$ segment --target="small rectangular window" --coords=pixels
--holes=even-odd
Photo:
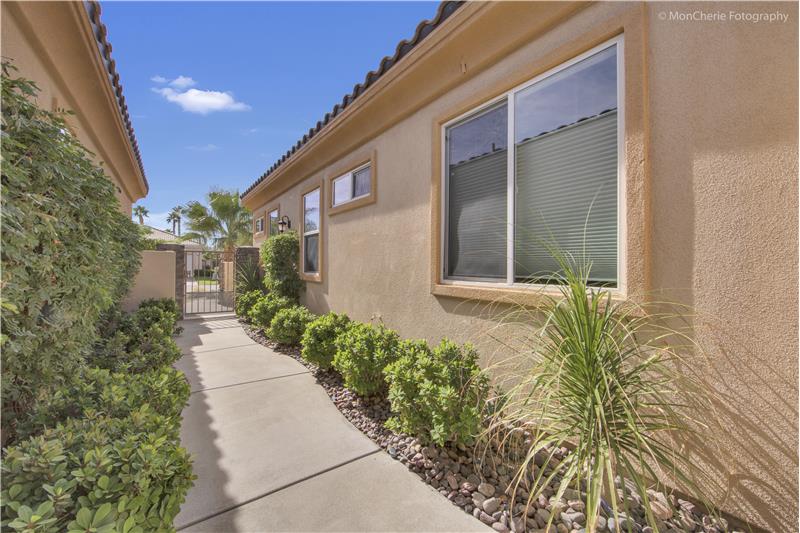
[[[262,233],[264,230],[264,217],[260,217],[255,220],[255,233]]]
[[[371,195],[372,182],[371,177],[371,166],[367,164],[333,180],[333,206],[338,206],[357,199]]]
[[[317,188],[303,195],[303,272],[309,274],[319,274],[319,252],[320,214],[320,188]]]
[[[275,209],[270,211],[268,215],[268,232],[270,236],[278,234],[279,209]]]

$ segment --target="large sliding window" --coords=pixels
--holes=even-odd
[[[445,278],[504,283],[549,283],[555,281],[559,268],[550,251],[556,249],[580,262],[591,265],[590,279],[593,284],[615,287],[619,284],[618,254],[619,110],[621,37],[512,91],[491,104],[445,127],[446,151]]]
[[[320,222],[321,188],[318,187],[303,195],[302,257],[303,273],[312,275],[319,274],[320,240]]]

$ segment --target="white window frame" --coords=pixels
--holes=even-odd
[[[315,235],[320,235],[320,229],[322,222],[322,204],[323,200],[322,193],[322,186],[318,186],[306,192],[302,196],[302,204],[303,210],[302,215],[303,219],[302,247],[302,273],[308,276],[321,275],[321,237],[318,237],[317,244],[318,249],[317,251],[318,263],[316,271],[309,271],[305,270],[306,245],[306,241],[305,237]],[[319,219],[317,225],[317,229],[309,231],[306,230],[305,217],[305,198],[315,192],[318,192],[318,213]]]
[[[616,45],[617,75],[617,240],[617,286],[607,289],[614,294],[623,295],[627,292],[626,268],[626,189],[624,127],[625,115],[624,35],[621,34],[553,68],[442,124],[440,132],[441,148],[441,189],[440,259],[440,280],[442,284],[497,288],[533,289],[539,290],[553,287],[539,283],[524,283],[515,281],[514,230],[516,191],[515,174],[514,111],[515,95],[519,92],[597,53]],[[507,105],[508,115],[507,125],[508,143],[507,178],[507,269],[505,281],[471,280],[447,275],[448,249],[448,170],[447,129],[467,119],[475,117],[504,101]]]
[[[265,229],[264,223],[265,223],[263,215],[262,217],[257,218],[255,222],[255,232],[256,234],[260,234],[264,232],[264,227]]]
[[[266,225],[268,236],[278,235],[277,227],[275,230],[275,233],[273,233],[273,228],[271,224],[271,216],[274,212],[276,215],[276,221],[280,221],[280,213],[279,207],[267,212],[266,219]]]
[[[373,193],[372,189],[373,187],[372,178],[370,174],[370,190],[365,194],[354,196],[355,188],[355,174],[360,171],[370,167],[370,172],[375,171],[371,167],[371,160],[362,165],[333,179],[331,182],[331,206],[335,208],[363,198],[369,197]],[[351,184],[350,198],[342,202],[336,203],[335,191],[337,182],[350,176]]]

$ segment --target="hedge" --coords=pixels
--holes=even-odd
[[[304,285],[298,274],[299,240],[297,232],[291,231],[272,236],[263,243],[260,253],[264,270],[264,284],[268,292],[290,299],[293,303],[297,303]]]
[[[96,324],[101,314],[118,302],[127,291],[139,266],[140,232],[130,218],[121,211],[114,193],[114,186],[88,152],[71,133],[63,115],[38,108],[35,99],[39,89],[30,81],[12,76],[13,67],[5,61],[2,66],[2,209],[2,228],[3,312],[1,344],[3,353],[2,420],[5,436],[38,395],[66,381],[79,367],[86,352],[96,340]]]

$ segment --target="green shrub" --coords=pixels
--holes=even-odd
[[[317,318],[307,325],[302,340],[302,355],[305,360],[315,364],[321,368],[326,369],[331,367],[336,350],[335,339],[351,324],[348,315],[331,312]]]
[[[189,386],[182,372],[170,367],[167,366],[139,374],[113,373],[106,369],[86,368],[67,385],[37,403],[28,421],[20,425],[18,433],[20,437],[38,433],[47,428],[51,428],[68,418],[80,418],[87,416],[103,415],[122,419],[146,404],[156,413],[177,421],[188,400],[190,392]]]
[[[175,299],[171,298],[150,298],[142,301],[139,305],[138,309],[155,307],[173,315],[176,322],[181,316],[181,311]]]
[[[424,440],[442,445],[448,442],[472,444],[481,429],[482,405],[488,391],[488,380],[478,367],[478,354],[470,344],[461,347],[452,342],[444,340],[432,351],[424,341],[405,341],[400,344],[400,358],[386,367],[384,371],[389,388],[388,396],[396,416],[387,421],[387,427],[396,431],[418,435]]]
[[[384,368],[398,357],[399,338],[397,333],[381,325],[377,326],[363,323],[352,323],[349,327],[335,339],[336,351],[333,362],[333,366],[344,378],[345,386],[362,396],[367,396],[384,393],[386,389],[383,373]]]
[[[248,314],[251,323],[260,328],[266,330],[270,325],[276,313],[282,309],[290,307],[294,305],[293,301],[288,298],[280,296],[274,293],[270,293],[261,298],[253,305]]]
[[[180,358],[181,352],[172,337],[176,325],[175,316],[170,312],[166,312],[156,306],[141,307],[128,315],[119,312],[111,313],[101,329],[104,337],[96,346],[88,361],[91,365],[116,371],[141,372],[172,364]]]
[[[72,419],[35,437],[24,440],[7,449],[2,465],[3,491],[0,495],[2,520],[16,530],[26,530],[20,523],[30,519],[34,508],[47,516],[39,520],[37,532],[76,531],[115,531],[136,532],[173,530],[173,521],[193,481],[189,454],[180,445],[178,425],[175,421],[157,414],[145,406],[122,418],[99,416],[83,419]],[[89,528],[84,524],[95,521],[95,529]]]
[[[260,289],[238,294],[235,303],[235,312],[237,316],[249,319],[249,313],[252,308],[264,295],[263,290]]]
[[[70,132],[63,115],[39,108],[36,103],[37,87],[30,81],[11,77],[9,63],[2,62],[2,185],[0,189],[2,236],[3,303],[1,344],[3,354],[2,421],[6,437],[13,428],[13,421],[22,416],[39,394],[55,387],[79,367],[84,354],[94,344],[97,318],[125,295],[139,267],[141,242],[139,229],[120,209],[113,184],[92,156]]]
[[[271,339],[282,344],[297,345],[301,342],[307,325],[313,321],[315,317],[308,309],[303,306],[294,306],[279,310],[274,317],[267,332],[267,336]]]
[[[269,237],[263,244],[260,251],[264,272],[264,283],[267,290],[272,293],[291,299],[293,303],[298,303],[300,292],[304,286],[298,272],[299,240],[296,232],[291,231]]]

